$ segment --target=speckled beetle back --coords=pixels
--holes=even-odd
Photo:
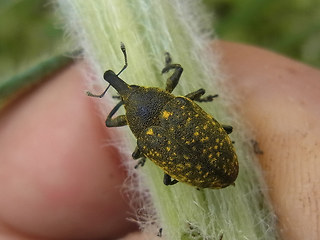
[[[122,43],[121,48],[125,58],[125,65],[117,75],[111,70],[106,71],[103,78],[118,91],[121,100],[109,114],[106,121],[107,127],[116,127],[128,125],[137,139],[137,146],[132,155],[134,159],[140,159],[138,165],[143,166],[146,157],[164,170],[164,183],[169,186],[179,182],[183,182],[199,188],[223,188],[233,184],[237,177],[239,169],[236,153],[228,134],[232,132],[232,126],[222,125],[194,102],[211,102],[217,95],[203,97],[205,90],[201,89],[183,96],[175,96],[171,93],[178,83],[183,70],[179,64],[172,64],[170,55],[166,53],[166,64],[161,73],[165,73],[174,68],[174,73],[168,78],[165,91],[159,88],[128,85],[118,76],[127,66],[126,49]],[[116,117],[112,117],[123,104],[127,113]],[[102,97],[108,88],[101,95],[87,94],[94,97]]]

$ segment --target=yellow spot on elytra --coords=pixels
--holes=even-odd
[[[161,167],[165,170],[168,170],[168,167],[166,166]]]
[[[166,147],[166,150],[169,151],[172,149],[170,147]]]
[[[216,153],[217,157],[220,157],[221,153],[222,152],[218,152]]]
[[[216,151],[218,149],[218,145],[215,145],[214,148]]]
[[[201,165],[199,165],[199,164],[194,167],[198,170],[200,170],[202,168]]]
[[[183,182],[187,182],[188,180],[186,177],[182,176],[181,178],[180,176],[180,181]]]
[[[172,112],[164,111],[162,115],[162,117],[166,119],[167,120],[173,113]]]
[[[199,134],[199,132],[194,132],[194,136],[198,136]]]
[[[219,143],[220,140],[221,139],[217,138],[215,139],[216,143]]]
[[[210,160],[211,165],[212,164],[218,159],[214,158]]]
[[[203,128],[205,131],[208,127],[208,125],[206,123],[204,126],[203,124]]]
[[[182,164],[177,164],[176,167],[178,171],[180,171],[184,169],[184,165]]]
[[[188,160],[189,158],[190,160],[189,156],[185,155],[183,155],[184,159]]]
[[[209,141],[207,140],[210,138],[206,136],[206,137],[200,139],[201,142]]]
[[[185,166],[189,168],[191,167],[191,164],[189,163],[185,163]],[[184,155],[185,159],[188,159],[185,157]],[[185,174],[188,175],[190,174]]]
[[[149,135],[153,135],[154,134],[153,129],[152,130],[151,128],[147,130],[146,134]]]

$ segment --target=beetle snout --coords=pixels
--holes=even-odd
[[[111,78],[109,77],[116,76],[116,75],[112,70],[108,70],[104,73],[103,77],[108,83],[109,81],[107,80]]]
[[[121,95],[125,94],[129,87],[128,86],[123,80],[119,78],[117,74],[116,74],[111,70],[107,70],[104,74],[103,78],[108,82],[109,82],[112,87]]]

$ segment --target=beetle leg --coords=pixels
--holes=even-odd
[[[203,94],[204,96],[205,90],[201,88],[201,89],[198,90],[190,93],[184,96],[192,100],[200,102],[209,102],[213,101],[214,98],[218,97],[218,94],[213,95],[209,95],[205,97],[200,98]]]
[[[157,235],[157,236],[161,238],[162,237],[162,233],[163,229],[161,228],[160,227]]]
[[[121,100],[111,111],[108,116],[105,122],[107,127],[118,127],[122,126],[127,125],[126,115],[121,115],[114,118],[112,118],[113,116],[124,103]]]
[[[145,163],[146,159],[144,155],[143,155],[137,145],[133,153],[132,154],[133,159],[135,160],[139,159],[138,163],[136,164],[134,168],[136,169],[137,168],[140,166],[143,167]]]
[[[228,134],[232,133],[233,129],[233,127],[229,125],[222,125],[223,128],[226,132]]]
[[[136,169],[140,166],[143,167],[146,161],[146,158],[145,157],[141,157],[143,158],[139,159],[138,163],[133,167]]]
[[[165,61],[165,66],[162,70],[162,74],[167,72],[172,69],[174,69],[175,70],[173,74],[167,79],[166,86],[166,91],[170,92],[171,93],[174,89],[178,83],[180,78],[183,71],[183,69],[180,64],[173,64],[171,63],[172,61],[169,53],[167,51]]]
[[[116,95],[112,96],[112,98],[121,100],[121,99],[120,95]]]
[[[143,155],[137,145],[133,153],[132,152],[132,157],[135,161],[136,160],[140,158],[144,156]]]
[[[173,185],[177,183],[178,183],[178,181],[174,179],[173,181],[171,178],[171,176],[165,173],[164,172],[164,176],[163,180],[164,184],[168,186],[169,185]]]
[[[166,66],[172,63],[172,59],[170,54],[171,53],[167,52],[165,54],[165,64]]]
[[[171,65],[167,65],[162,71],[162,73],[168,72],[169,70],[174,69],[175,69],[174,73],[167,79],[166,86],[166,91],[170,92],[171,93],[177,85],[181,76],[183,69],[180,64],[169,64]]]

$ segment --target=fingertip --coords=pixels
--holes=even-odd
[[[99,112],[95,102],[85,94],[85,78],[83,72],[85,65],[78,62],[52,76],[48,81],[24,96],[13,104],[4,112],[0,121],[0,142],[2,147],[1,160],[2,167],[0,171],[2,196],[0,200],[0,222],[4,222],[12,227],[16,231],[36,236],[51,238],[71,239],[78,238],[114,238],[119,237],[137,227],[126,220],[130,215],[130,208],[127,197],[123,195],[121,191],[123,182],[126,177],[126,172],[121,163],[119,150],[112,144],[106,144],[111,137],[119,136],[119,142],[121,137],[105,127],[103,118]]]
[[[320,133],[320,127],[318,123],[320,119],[320,110],[318,106],[320,99],[320,71],[293,60],[259,48],[235,43],[222,42],[219,43],[223,53],[222,66],[228,76],[228,86],[231,94],[235,96],[237,100],[235,104],[241,116],[248,124],[250,131],[254,131],[257,142],[264,153],[259,157],[269,189],[270,195],[279,220],[282,231],[283,237],[290,239],[303,239],[307,234],[309,238],[316,239],[319,233],[317,229],[317,212],[312,210],[317,208],[317,201],[320,197],[320,191],[314,191],[317,187],[316,181],[319,171],[320,142],[318,137]]]

